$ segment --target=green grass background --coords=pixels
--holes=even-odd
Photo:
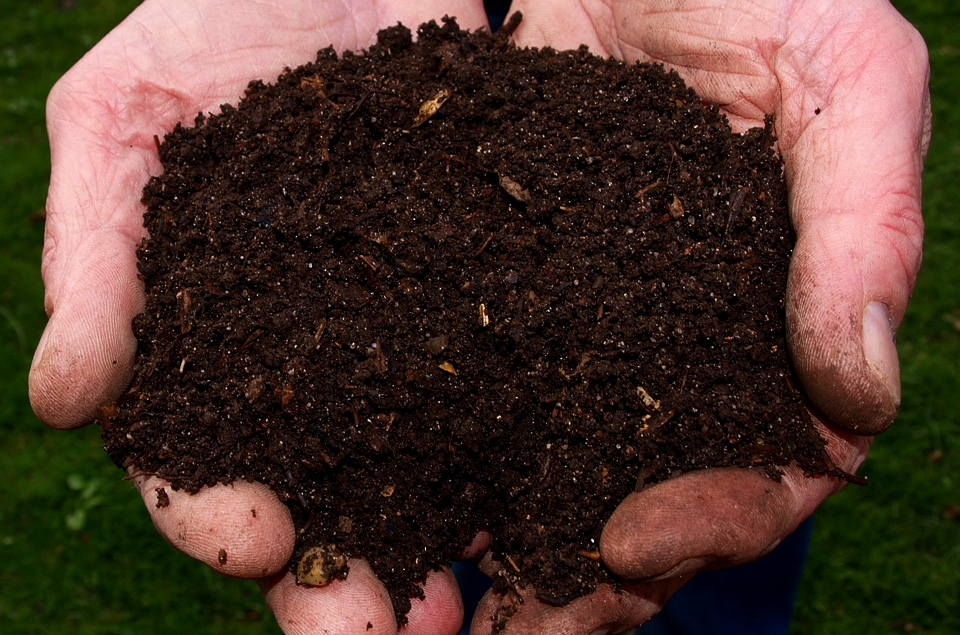
[[[33,415],[26,396],[27,371],[45,321],[39,266],[43,233],[42,212],[49,175],[49,157],[44,122],[44,100],[54,81],[138,3],[131,0],[0,0],[0,633],[120,634],[125,633],[279,633],[253,582],[225,579],[170,548],[155,532],[139,497],[103,453],[95,427],[73,432],[48,431]],[[791,634],[912,633],[960,633],[960,286],[960,219],[955,212],[960,196],[960,7],[940,0],[902,0],[894,3],[925,36],[931,54],[934,136],[924,177],[925,261],[906,322],[899,333],[904,403],[897,425],[878,438],[861,472],[871,480],[867,488],[849,487],[826,502],[819,511],[809,561]]]

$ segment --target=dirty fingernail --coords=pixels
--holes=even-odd
[[[899,405],[901,397],[900,378],[898,356],[893,336],[893,331],[888,308],[881,302],[871,302],[865,308],[863,318],[863,349],[866,360],[869,365],[883,380],[895,405]]]

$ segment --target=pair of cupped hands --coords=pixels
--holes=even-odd
[[[930,133],[927,50],[919,34],[884,0],[743,0],[514,0],[524,17],[513,38],[520,45],[574,48],[585,42],[593,52],[630,62],[655,60],[676,69],[704,100],[719,105],[737,131],[761,124],[772,113],[788,182],[790,211],[797,238],[786,293],[789,351],[836,466],[853,473],[868,453],[871,437],[891,424],[900,401],[899,369],[893,334],[903,317],[921,260],[922,231],[920,175]],[[448,13],[470,30],[486,26],[486,16],[479,0],[452,0],[439,6],[410,0],[147,0],[68,72],[51,91],[47,111],[52,163],[42,267],[49,320],[30,371],[30,398],[38,417],[54,428],[73,428],[91,422],[98,405],[113,401],[129,382],[136,343],[129,324],[145,303],[134,252],[143,234],[140,192],[148,177],[160,171],[154,139],[177,124],[236,100],[251,79],[274,77],[285,68],[313,59],[317,49],[360,50],[374,43],[377,30],[400,22],[412,28]],[[627,496],[606,525],[599,549],[605,564],[624,581],[622,593],[605,587],[564,607],[546,606],[528,595],[506,632],[564,635],[617,632],[648,620],[697,570],[742,564],[768,552],[843,483],[828,477],[810,478],[790,467],[778,483],[752,471],[732,468],[690,473]],[[286,569],[295,541],[289,512],[265,486],[249,483],[212,487],[193,496],[168,489],[170,505],[157,506],[157,477],[135,477],[157,530],[177,548],[225,574],[256,579],[285,633],[386,634],[398,630],[387,592],[364,561],[351,560],[349,578],[321,588],[298,587]],[[464,611],[454,576],[446,569],[430,573],[423,583],[425,600],[414,602],[402,633],[432,635],[458,632]],[[487,634],[499,597],[489,594],[481,601],[471,632]],[[490,537],[480,536],[463,556],[480,558]]]

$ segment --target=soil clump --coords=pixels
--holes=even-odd
[[[404,26],[387,29],[364,55],[320,50],[315,62],[284,72],[274,83],[252,82],[240,102],[171,131],[158,146],[164,170],[144,190],[146,234],[137,254],[148,303],[133,325],[139,344],[131,387],[100,419],[106,449],[118,465],[160,475],[184,491],[241,479],[267,483],[290,508],[298,534],[292,566],[305,581],[346,576],[346,557],[364,557],[387,586],[401,623],[426,573],[454,559],[480,529],[491,533],[499,590],[531,585],[542,601],[560,605],[613,581],[600,560],[597,543],[604,523],[619,502],[633,490],[691,470],[734,465],[769,472],[794,462],[812,474],[833,472],[792,378],[785,347],[783,298],[792,243],[781,164],[772,147],[771,125],[738,135],[675,74],[655,65],[625,65],[587,52],[517,49],[504,34],[463,31],[450,19],[421,26],[415,43]]]

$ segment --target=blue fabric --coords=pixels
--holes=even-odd
[[[800,525],[796,531],[785,539],[768,555],[752,563],[729,569],[699,573],[673,596],[660,614],[650,622],[635,631],[635,635],[787,635],[812,532],[813,518]]]
[[[488,19],[492,32],[496,32],[504,22],[511,3],[510,0],[484,0],[484,6],[487,13]]]
[[[464,605],[464,620],[460,635],[468,635],[475,610],[481,598],[491,586],[491,580],[480,572],[473,562],[466,561],[462,562],[454,562],[452,568],[459,584]]]
[[[634,635],[787,635],[812,532],[813,518],[802,523],[795,532],[786,538],[768,555],[752,563],[729,569],[699,573],[674,595],[656,618],[634,631]],[[460,585],[465,607],[465,617],[461,635],[467,635],[477,602],[490,587],[490,581],[470,562],[459,562],[452,565]]]

